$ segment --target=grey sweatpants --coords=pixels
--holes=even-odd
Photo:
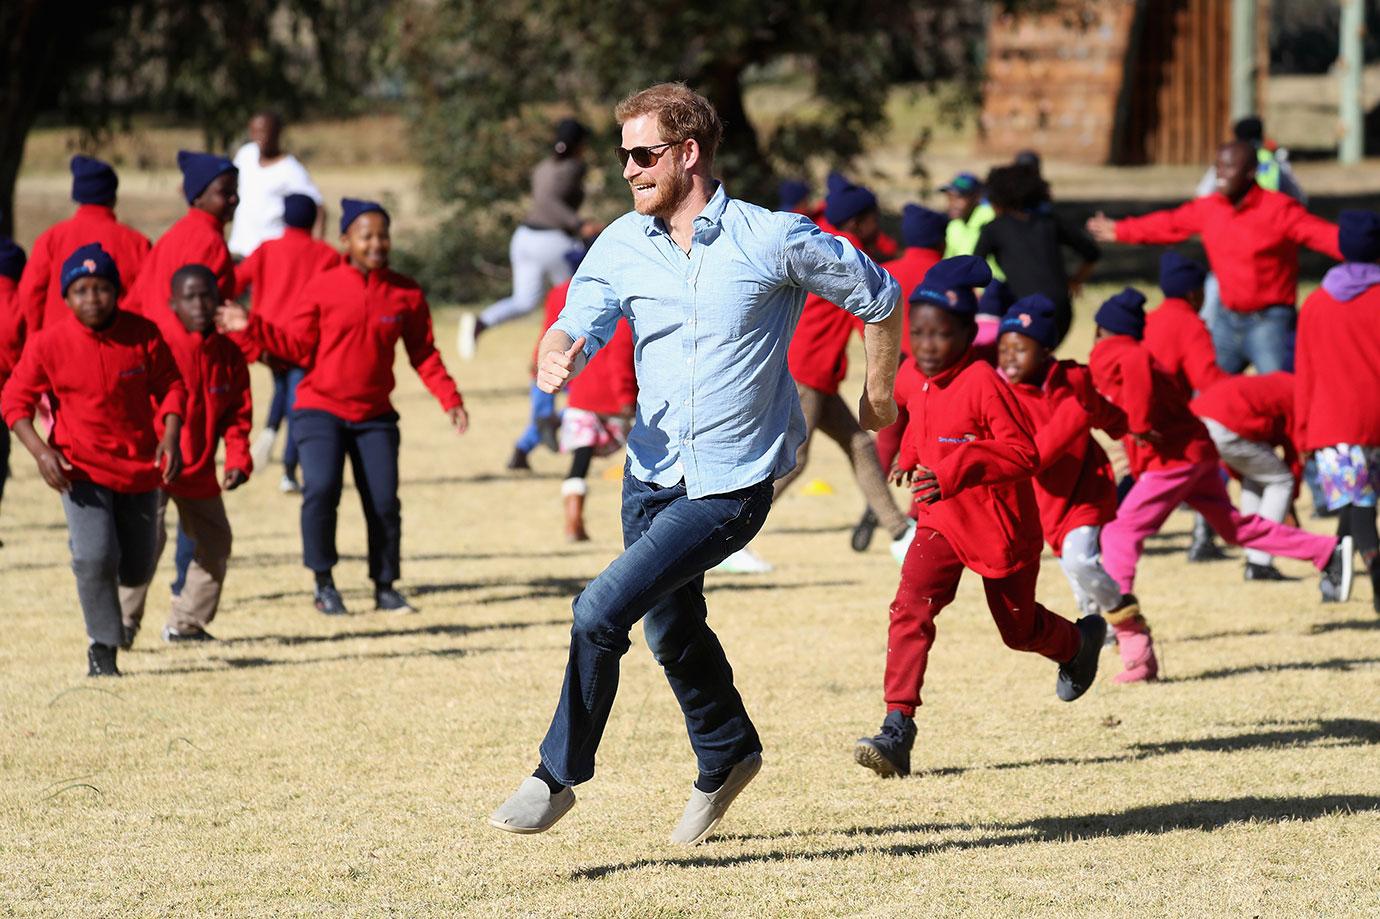
[[[1122,591],[1104,568],[1101,560],[1100,537],[1101,527],[1084,526],[1072,529],[1065,536],[1061,547],[1060,564],[1073,590],[1078,608],[1083,615],[1103,614],[1118,607],[1123,599]]]
[[[482,311],[480,318],[486,327],[491,327],[527,314],[540,306],[548,288],[563,283],[571,277],[571,268],[565,258],[566,254],[577,245],[577,239],[562,231],[553,229],[535,229],[525,226],[518,226],[511,240],[510,247],[513,281],[513,293]]]
[[[78,595],[90,641],[117,647],[122,639],[122,621],[119,588],[143,584],[151,578],[156,566],[157,526],[159,494],[157,490],[135,494],[120,493],[85,480],[75,480],[62,497],[69,533],[69,542]]]
[[[1239,511],[1246,516],[1256,515],[1275,522],[1282,522],[1287,514],[1293,495],[1295,483],[1293,472],[1269,444],[1243,438],[1213,419],[1203,418],[1204,423],[1223,461],[1243,478]],[[1269,565],[1273,559],[1271,555],[1256,549],[1247,549],[1246,555],[1247,562],[1258,565]]]

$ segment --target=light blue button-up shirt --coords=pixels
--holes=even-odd
[[[797,392],[787,366],[787,349],[807,293],[812,291],[869,323],[886,319],[902,294],[897,281],[847,241],[823,232],[804,216],[771,211],[728,197],[721,184],[695,221],[690,253],[678,247],[662,220],[631,212],[616,220],[599,236],[577,271],[561,314],[554,326],[575,339],[586,336],[585,354],[591,358],[611,337],[621,316],[629,320],[635,340],[635,364],[639,390],[635,423],[628,437],[629,472],[640,480],[668,487],[684,479],[690,499],[729,492],[789,473],[806,432]]]

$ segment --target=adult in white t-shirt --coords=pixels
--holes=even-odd
[[[326,214],[321,195],[302,163],[292,155],[283,151],[280,145],[282,122],[277,113],[261,112],[251,118],[248,127],[249,141],[236,152],[233,161],[239,172],[239,202],[227,245],[234,256],[242,259],[251,254],[263,241],[280,237],[284,233],[283,213],[285,197],[290,194],[304,194],[315,200],[319,207],[315,235],[320,236],[325,225]]]

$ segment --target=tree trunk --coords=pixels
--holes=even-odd
[[[13,232],[13,197],[27,136],[50,89],[59,61],[58,39],[65,15],[64,4],[50,0],[5,0],[0,6],[0,235],[11,236]]]
[[[731,62],[718,62],[713,68],[691,82],[714,104],[724,125],[724,138],[715,159],[715,171],[726,183],[729,193],[735,197],[770,207],[775,205],[774,175],[770,164],[761,151],[758,135],[746,111],[741,80],[743,67]]]

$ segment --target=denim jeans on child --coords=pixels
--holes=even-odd
[[[1261,374],[1279,371],[1293,371],[1297,313],[1292,305],[1282,304],[1251,312],[1241,312],[1225,308],[1218,309],[1212,320],[1211,330],[1217,364],[1229,374],[1239,374],[1249,365]]]

